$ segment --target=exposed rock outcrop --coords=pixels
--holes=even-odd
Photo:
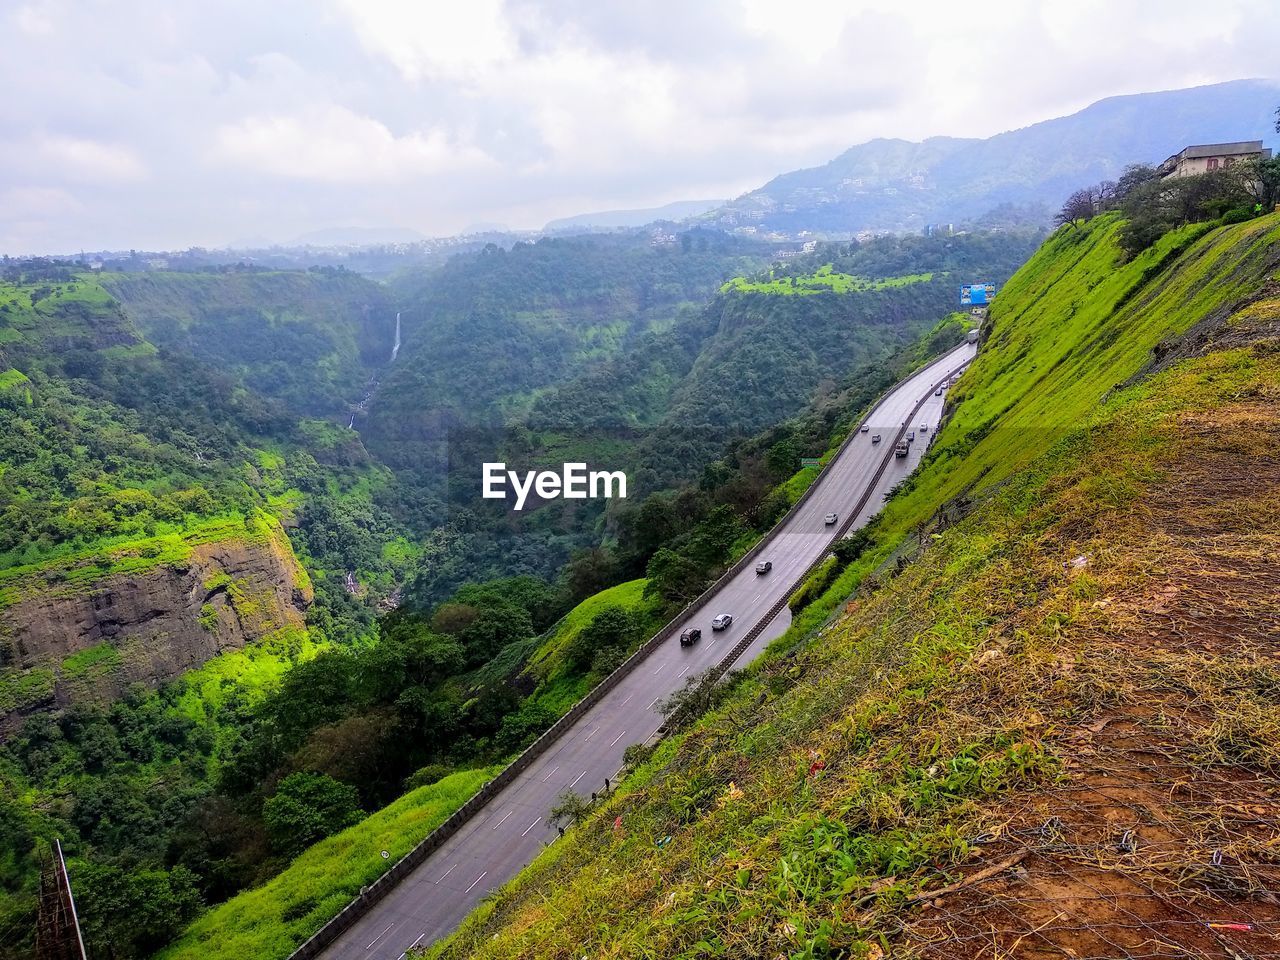
[[[107,699],[134,683],[158,684],[200,665],[217,654],[242,647],[283,629],[302,627],[313,596],[311,586],[282,531],[276,526],[267,536],[250,539],[231,539],[196,545],[186,559],[138,573],[112,575],[72,589],[56,582],[45,588],[24,590],[24,596],[0,611],[0,657],[8,685],[24,694],[0,700],[0,726],[7,726],[17,714],[88,698]]]

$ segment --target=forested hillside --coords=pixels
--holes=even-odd
[[[964,335],[963,318],[948,315],[960,272],[1001,281],[1032,246],[1027,235],[825,246],[771,273],[765,248],[700,232],[654,247],[646,236],[582,238],[475,253],[384,288],[339,270],[81,273],[51,261],[8,261],[0,298],[0,512],[1,860],[0,956],[29,951],[37,867],[51,837],[64,839],[91,943],[121,958],[149,956],[187,929],[178,951],[208,955],[210,931],[236,927],[253,955],[283,954],[381,868],[381,858],[334,865],[344,848],[324,839],[345,828],[401,851],[465,800],[492,768],[530,741],[755,540],[813,479],[797,460],[829,453],[853,419],[895,376]],[[443,422],[455,466],[499,455],[517,461],[606,460],[637,478],[627,502],[532,509],[526,519],[475,501],[470,474],[432,474],[397,431]],[[857,278],[800,298],[772,291],[793,276]],[[402,313],[402,351],[391,363],[395,313]],[[477,326],[515,332],[516,341],[476,336]],[[370,390],[369,416],[346,422]]]
[[[573,459],[629,471],[632,500],[694,480],[729,444],[796,415],[811,401],[838,391],[851,372],[885,359],[926,332],[956,304],[958,284],[974,275],[999,284],[1035,249],[1037,231],[879,239],[861,244],[828,244],[775,268],[740,255],[738,248],[701,233],[655,251],[641,238],[589,238],[541,243],[457,260],[451,271],[427,279],[419,303],[440,303],[440,328],[420,343],[420,325],[406,333],[405,364],[380,384],[361,432],[425,503],[447,495],[449,538],[415,581],[414,595],[427,602],[438,600],[463,581],[514,572],[544,575],[564,564],[573,551],[617,536],[622,505],[558,501],[513,516],[503,505],[481,501],[477,463],[500,460],[525,468]],[[800,297],[784,296],[759,283],[765,277],[781,285],[802,274],[829,276],[835,268],[857,280]],[[588,268],[606,267],[618,289],[606,295],[598,278],[585,285],[571,279]],[[593,347],[581,339],[600,335],[600,316],[634,318]],[[474,377],[479,405],[464,410],[450,393]],[[522,336],[550,346],[537,356],[555,365],[536,371]],[[517,339],[476,335],[493,323],[508,329]],[[638,312],[629,276],[651,306]],[[678,270],[692,273],[680,283],[653,279]],[[688,303],[701,283],[704,302],[696,308]],[[548,266],[563,254],[574,266]],[[532,376],[544,382],[527,391]]]
[[[258,394],[283,400],[294,413],[321,416],[344,412],[361,398],[372,375],[388,363],[394,342],[395,314],[392,297],[384,287],[350,271],[332,268],[297,271],[271,271],[225,268],[215,273],[152,272],[102,276],[103,286],[120,301],[143,335],[160,349],[196,359],[245,384]]]
[[[1031,937],[1063,956],[1139,956],[1158,941],[1201,955],[1255,955],[1280,917],[1269,895],[1280,790],[1275,785],[1276,642],[1275,543],[1280,534],[1274,437],[1280,393],[1280,214],[1235,225],[1197,224],[1175,229],[1129,261],[1118,243],[1124,222],[1112,214],[1057,232],[1003,290],[989,314],[978,359],[961,380],[947,420],[919,472],[902,486],[829,589],[756,666],[711,698],[711,712],[643,756],[624,785],[430,955],[436,957],[657,956],[952,956],[1014,951]],[[1249,917],[1222,934],[1221,917]]]

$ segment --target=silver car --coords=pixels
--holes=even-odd
[[[734,620],[731,614],[719,614],[712,621],[712,627],[713,631],[720,631],[728,628]]]

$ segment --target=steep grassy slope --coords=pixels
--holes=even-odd
[[[404,855],[496,773],[496,769],[485,768],[457,773],[411,792],[359,824],[312,846],[269,883],[240,895],[208,912],[189,928],[180,939],[156,955],[171,960],[222,957],[284,957],[352,899],[363,886],[381,874],[386,865],[380,851],[386,850],[392,863]]]
[[[1273,843],[1280,817],[1277,752],[1280,546],[1280,296],[1280,216],[1234,227],[1180,232],[1134,264],[1118,264],[1111,221],[1057,234],[1004,291],[954,413],[929,460],[875,529],[877,548],[847,573],[826,600],[858,594],[816,644],[785,636],[762,665],[729,687],[713,715],[664,743],[615,796],[485,907],[433,956],[495,958],[787,956],[798,958],[905,956],[1149,956],[1154,942],[1197,956],[1257,956],[1280,921]],[[1179,358],[1160,373],[1124,388],[1156,355]],[[890,550],[929,544],[875,570]]]

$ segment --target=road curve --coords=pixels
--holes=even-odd
[[[879,510],[885,493],[915,468],[940,418],[944,396],[934,396],[934,385],[972,360],[977,348],[967,343],[931,363],[889,392],[867,418],[868,433],[856,434],[827,468],[809,498],[785,520],[760,557],[773,562],[772,572],[758,577],[750,566],[735,576],[683,626],[700,626],[703,639],[693,647],[681,647],[676,637],[658,647],[422,863],[319,954],[327,960],[397,960],[411,947],[429,944],[452,931],[482,898],[518,873],[558,834],[547,822],[548,811],[566,789],[585,795],[600,789],[619,770],[625,748],[648,739],[663,722],[655,703],[683,686],[686,677],[710,669],[793,588],[798,577],[830,547],[833,529],[824,524],[824,515],[835,512],[841,518],[873,488],[850,529],[863,525]],[[739,658],[746,663],[787,627],[785,608]],[[905,460],[891,457],[892,441],[909,416],[917,438]],[[733,614],[733,625],[723,632],[712,632],[710,620],[719,613]],[[870,441],[877,432],[884,438],[877,446]],[[928,424],[928,436],[919,433],[921,423]]]

